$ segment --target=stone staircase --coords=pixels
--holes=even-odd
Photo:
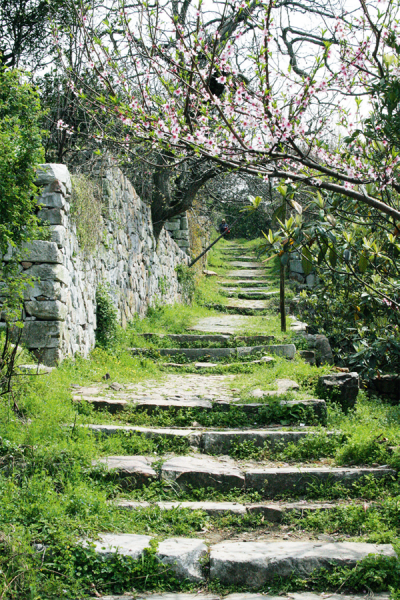
[[[291,398],[280,399],[280,392],[296,389],[297,384],[288,380],[277,380],[276,390],[259,393],[254,402],[244,402],[228,385],[234,375],[228,374],[176,372],[179,364],[184,368],[198,364],[230,366],[240,359],[259,362],[254,368],[268,369],[278,355],[292,361],[297,350],[293,344],[274,344],[274,339],[260,331],[251,335],[239,335],[244,322],[243,309],[248,306],[237,290],[269,296],[271,292],[265,270],[252,256],[241,256],[244,250],[232,243],[225,251],[235,270],[228,271],[220,289],[237,294],[237,304],[227,300],[227,310],[236,313],[201,319],[187,334],[161,336],[154,334],[143,334],[144,341],[171,345],[155,349],[158,356],[178,359],[173,373],[167,372],[163,379],[123,386],[105,382],[92,387],[73,386],[73,400],[88,403],[97,410],[124,416],[124,423],[129,422],[129,414],[154,414],[155,426],[90,423],[82,425],[100,440],[113,435],[138,436],[153,440],[168,440],[182,445],[184,453],[168,452],[161,456],[105,456],[92,460],[93,476],[109,478],[122,492],[114,501],[120,509],[133,511],[154,507],[163,510],[202,510],[208,515],[261,515],[264,527],[282,522],[288,513],[301,514],[332,509],[346,499],[333,502],[309,500],[306,495],[312,486],[340,486],[346,491],[367,478],[378,480],[395,476],[395,471],[387,467],[336,467],[325,464],[322,459],[289,465],[274,459],[274,451],[318,435],[334,436],[339,432],[326,430],[327,410],[325,401],[317,398]],[[248,592],[227,596],[228,600],[260,600],[266,597],[254,593],[278,577],[286,578],[294,574],[307,577],[316,570],[336,566],[351,568],[371,554],[389,558],[397,556],[391,545],[314,538],[308,535],[290,537],[279,532],[258,534],[256,529],[250,539],[225,539],[216,543],[205,534],[192,538],[172,538],[159,541],[156,556],[179,579],[189,580],[203,590],[210,583],[240,587]],[[105,533],[93,541],[95,551],[106,560],[117,552],[134,560],[142,557],[154,536],[128,533]],[[205,417],[234,414],[243,425],[210,427],[194,421],[190,426],[159,427],[155,422],[160,414],[169,415],[172,422],[185,412]],[[184,493],[184,501],[129,500],[130,493],[156,484]],[[164,594],[142,595],[149,600],[220,600],[217,594]],[[269,448],[270,458],[237,458],[235,451],[250,444],[255,449]],[[272,405],[287,415],[287,424],[283,426],[273,421]],[[258,502],[232,501],[232,494],[258,494]],[[295,593],[289,596],[294,600],[316,600],[320,595]],[[153,354],[154,348],[132,348],[132,354]],[[265,310],[265,300],[258,299],[260,310]],[[333,594],[329,598],[347,598]],[[205,500],[197,500],[199,492]],[[388,595],[377,596],[386,600]]]

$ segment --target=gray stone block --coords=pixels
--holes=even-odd
[[[256,447],[261,448],[265,444],[272,449],[278,444],[284,446],[290,443],[296,443],[300,440],[315,433],[306,430],[302,431],[272,431],[246,430],[244,431],[219,431],[203,432],[201,441],[202,449],[206,454],[229,454],[233,446],[237,444],[252,443]]]
[[[54,226],[49,226],[49,228],[51,232],[51,241],[56,243],[59,248],[62,248],[66,243],[67,231],[65,227],[61,225],[52,225]]]
[[[201,440],[201,432],[196,430],[186,429],[160,428],[149,428],[137,426],[98,425],[85,425],[82,427],[87,427],[95,434],[105,436],[123,433],[132,435],[139,434],[148,439],[156,438],[177,439],[187,440],[191,446],[200,446]]]
[[[175,482],[181,489],[186,489],[188,485],[197,488],[205,488],[210,487],[225,492],[234,488],[244,488],[244,474],[236,467],[204,456],[200,457],[180,456],[167,460],[163,465],[161,471],[162,479]]]
[[[302,350],[298,352],[300,356],[303,360],[311,365],[315,365],[316,363],[316,354],[314,351],[306,350]]]
[[[336,543],[295,541],[295,542],[280,541],[276,542],[224,542],[211,547],[210,560],[210,581],[218,580],[221,584],[232,585],[240,585],[255,589],[261,588],[268,582],[277,577],[288,577],[294,574],[305,577],[322,568],[329,568],[335,565],[354,569],[357,563],[371,554],[396,558],[396,554],[391,545],[385,544],[379,545],[375,544],[346,542]]]
[[[275,345],[267,346],[264,348],[267,352],[281,356],[291,359],[293,359],[295,355],[296,351],[296,346],[293,344],[284,344],[280,345]]]
[[[158,560],[163,564],[168,566],[177,577],[183,579],[198,583],[205,581],[205,577],[202,571],[201,564],[207,555],[208,549],[203,540],[180,538],[173,538],[164,540],[158,544],[157,555]]]
[[[63,185],[65,189],[67,194],[70,194],[72,188],[71,183],[71,179],[70,174],[66,165],[60,164],[54,164],[49,163],[37,166],[36,177],[36,185],[41,186],[45,185],[47,186],[55,182],[59,182]]]
[[[180,226],[181,230],[188,230],[189,226],[188,221],[188,219],[185,215],[185,217],[181,217],[180,222]]]
[[[302,265],[302,261],[300,260],[291,260],[289,263],[289,268],[290,272],[295,273],[304,274],[304,270]]]
[[[96,553],[105,557],[108,558],[112,556],[116,553],[135,559],[141,557],[145,549],[150,547],[150,540],[153,539],[149,536],[133,534],[101,534],[100,539],[92,542],[86,541],[83,546],[93,546]]]
[[[59,300],[63,297],[64,293],[59,282],[48,280],[42,281],[34,281],[32,287],[31,285],[27,285],[24,291],[24,296],[25,300],[35,299],[39,297],[46,300]]]
[[[45,281],[49,280],[56,281],[60,282],[66,285],[70,285],[70,274],[66,268],[62,265],[56,264],[38,264],[34,265],[25,271],[25,274],[30,277],[34,277],[39,279],[41,281]]]
[[[168,221],[170,222],[165,223],[164,227],[167,231],[174,232],[180,230],[180,222],[174,222]]]
[[[177,240],[178,246],[181,248],[185,248],[185,249],[190,247],[190,242],[187,240],[181,239],[183,240]]]
[[[146,457],[140,456],[109,456],[92,461],[92,466],[97,467],[101,466],[107,471],[112,472],[121,481],[121,485],[126,484],[127,487],[140,487],[151,482],[157,478],[157,474],[152,467],[150,462]]]
[[[332,351],[329,342],[328,338],[324,335],[320,334],[305,334],[304,336],[308,343],[310,349],[315,349],[317,366],[324,364],[334,364],[334,359]]]
[[[203,582],[205,578],[202,572],[201,563],[207,553],[207,548],[203,541],[190,538],[170,538],[159,543],[156,555],[158,560],[169,568],[177,577],[194,582]],[[87,541],[83,542],[85,546],[91,545],[97,553],[109,559],[115,552],[133,559],[137,559],[142,556],[146,548],[150,547],[151,536],[132,534],[102,534],[99,541],[95,541],[91,543]]]
[[[310,288],[314,287],[316,280],[315,275],[314,273],[310,273],[306,278],[306,283],[309,288]]]
[[[265,497],[272,498],[281,493],[302,493],[306,491],[310,484],[321,483],[327,483],[331,484],[339,483],[345,487],[349,488],[365,476],[371,476],[377,479],[387,476],[395,476],[395,470],[387,468],[339,468],[317,467],[303,468],[282,467],[278,468],[266,468],[254,469],[246,471],[245,476],[246,488],[252,489],[264,494]]]
[[[318,386],[320,393],[329,398],[340,403],[344,411],[354,407],[356,402],[357,397],[359,390],[359,375],[355,372],[350,373],[334,373],[320,377],[318,381]]]
[[[63,264],[63,256],[55,242],[47,241],[35,240],[23,246],[23,253],[24,260],[36,263],[48,263]]]
[[[33,300],[25,302],[25,309],[29,315],[41,320],[48,321],[52,320],[59,321],[65,321],[67,314],[67,306],[58,300],[46,300],[40,301],[36,300]]]
[[[28,321],[24,324],[23,333],[23,341],[26,346],[31,349],[52,348],[58,348],[60,345],[65,326],[65,323],[61,321]],[[48,363],[43,360],[44,365]]]
[[[66,218],[64,213],[61,209],[57,208],[43,208],[38,211],[38,218],[42,220],[45,224],[54,225],[61,225],[66,226]]]
[[[51,192],[43,194],[39,199],[38,203],[41,207],[46,208],[60,208],[64,209],[66,204],[65,198],[62,193]]]

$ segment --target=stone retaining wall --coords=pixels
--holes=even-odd
[[[48,164],[40,166],[37,184],[42,187],[42,194],[38,202],[41,206],[39,216],[50,224],[51,241],[35,241],[30,244],[21,264],[26,274],[36,279],[34,286],[27,288],[25,296],[25,316],[24,339],[26,346],[36,354],[45,365],[54,365],[65,357],[80,353],[86,357],[95,344],[96,317],[96,289],[101,282],[107,284],[116,307],[121,325],[125,327],[135,314],[144,316],[149,306],[157,302],[168,304],[181,301],[181,292],[176,270],[177,265],[188,262],[188,254],[179,248],[167,230],[162,231],[157,243],[153,234],[150,209],[138,196],[133,187],[118,168],[112,166],[103,172],[99,169],[97,173],[102,184],[104,208],[103,213],[103,240],[92,254],[86,253],[80,248],[75,225],[70,215],[71,178],[65,165]]]
[[[312,288],[315,284],[316,278],[313,272],[306,276],[303,268],[301,259],[299,253],[295,252],[290,255],[290,259],[288,264],[289,278],[294,281],[298,283],[300,288],[305,287]]]

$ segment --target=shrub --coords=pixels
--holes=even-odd
[[[96,341],[96,345],[105,349],[111,349],[115,346],[117,339],[118,326],[117,311],[110,294],[110,285],[103,283],[97,287],[96,294],[96,310],[97,318]]]
[[[34,210],[36,203],[35,170],[35,166],[43,160],[43,151],[39,123],[42,113],[37,92],[32,86],[22,81],[22,75],[19,71],[1,69],[0,74],[0,252],[5,253],[9,244],[16,246],[30,238],[31,228],[36,222],[34,215]]]

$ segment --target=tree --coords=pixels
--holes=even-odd
[[[289,54],[286,72],[273,61],[282,53],[274,37],[274,4],[272,0],[254,11],[252,3],[234,7],[233,14],[221,15],[212,31],[204,21],[204,13],[187,10],[186,18],[191,27],[184,27],[178,15],[159,2],[155,3],[155,10],[145,10],[141,25],[136,27],[122,2],[118,24],[120,38],[127,47],[124,61],[114,61],[112,53],[100,35],[96,37],[94,24],[89,29],[82,16],[82,33],[88,59],[105,89],[101,96],[90,96],[92,111],[105,110],[126,124],[130,144],[151,143],[154,147],[172,155],[175,161],[188,162],[194,156],[215,163],[220,168],[238,170],[270,179],[282,178],[339,194],[377,210],[393,219],[400,219],[400,209],[385,200],[385,189],[397,190],[397,159],[391,155],[391,145],[386,149],[384,169],[368,144],[361,142],[344,148],[342,139],[332,147],[333,123],[353,132],[355,123],[362,126],[361,119],[339,102],[330,103],[333,91],[342,98],[354,95],[371,97],[373,85],[383,77],[390,80],[397,76],[395,63],[382,68],[382,60],[388,48],[387,40],[394,35],[398,9],[392,0],[384,13],[360,0],[360,12],[337,20],[333,42],[320,37],[318,41],[320,50],[304,70]],[[245,54],[247,78],[231,65],[233,58],[240,56],[250,34],[253,54]],[[325,103],[328,107],[316,127],[314,108]],[[135,72],[133,77],[125,68],[128,61]],[[368,184],[375,184],[376,192],[366,190]],[[230,4],[224,3],[223,11],[228,12]]]

